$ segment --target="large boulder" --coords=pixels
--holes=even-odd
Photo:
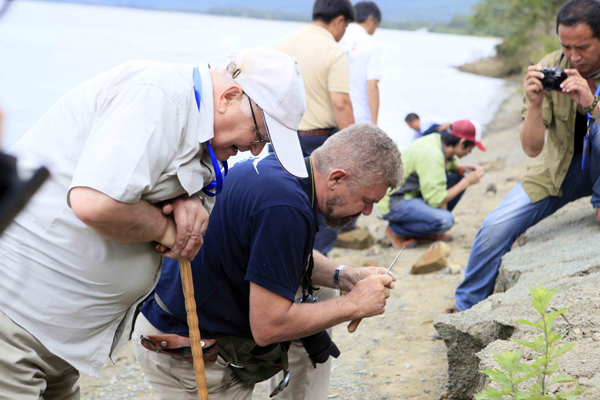
[[[448,349],[449,376],[448,381],[448,398],[455,400],[471,400],[474,394],[488,386],[489,382],[479,370],[496,366],[492,353],[518,348],[529,358],[536,355],[507,339],[512,338],[523,338],[527,340],[538,334],[533,328],[516,323],[516,319],[522,318],[536,321],[536,312],[531,305],[529,286],[536,287],[540,284],[548,288],[560,287],[549,306],[556,308],[569,307],[565,315],[568,321],[559,318],[555,325],[557,331],[565,334],[564,341],[576,341],[579,345],[559,359],[560,373],[573,376],[581,385],[592,387],[600,383],[600,224],[595,220],[588,198],[570,204],[526,232],[519,247],[506,254],[503,258],[494,294],[471,309],[464,312],[440,317],[434,325],[444,340]],[[578,398],[587,399],[594,393],[594,389]]]

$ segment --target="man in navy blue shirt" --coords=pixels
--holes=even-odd
[[[204,339],[221,338],[226,335],[255,341],[257,353],[275,344],[309,336],[346,321],[382,314],[394,279],[381,268],[363,268],[343,267],[313,250],[317,214],[322,215],[331,227],[342,226],[362,213],[368,215],[390,187],[396,187],[402,175],[400,156],[397,146],[381,129],[371,125],[353,125],[330,138],[306,160],[310,177],[302,180],[292,177],[282,169],[274,155],[246,160],[231,168],[222,192],[217,200],[201,251],[192,263],[194,286],[200,330]],[[136,324],[134,336],[136,356],[159,399],[195,398],[197,391],[192,363],[144,348],[141,337],[166,333],[188,337],[185,307],[177,261],[166,260],[155,293],[142,308]],[[243,382],[232,366],[225,361],[220,350],[217,361],[205,363],[208,390],[211,399],[250,399],[254,385]],[[315,255],[312,282],[318,286],[338,287],[350,293],[346,296],[318,303],[297,303],[297,294],[311,255]],[[157,348],[170,347],[170,343],[157,342]]]

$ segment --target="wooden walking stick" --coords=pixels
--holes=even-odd
[[[198,400],[209,400],[203,359],[201,339],[195,301],[192,273],[190,260],[186,259],[181,259],[179,263],[182,284],[185,300],[185,304],[193,357],[193,364],[195,371],[198,390]]]

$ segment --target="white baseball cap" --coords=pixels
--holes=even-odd
[[[229,72],[242,89],[261,109],[270,140],[278,160],[284,169],[290,174],[299,178],[307,178],[308,176],[297,133],[298,126],[306,110],[306,98],[303,81],[295,58],[274,49],[266,47],[255,47],[240,52],[231,56],[232,60],[228,67]]]

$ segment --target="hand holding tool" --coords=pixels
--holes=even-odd
[[[347,328],[350,333],[351,333],[355,332],[358,326],[362,320],[362,318],[360,318],[351,321]],[[386,272],[386,274],[390,274],[389,273],[403,251],[405,247],[403,247],[398,254]]]

